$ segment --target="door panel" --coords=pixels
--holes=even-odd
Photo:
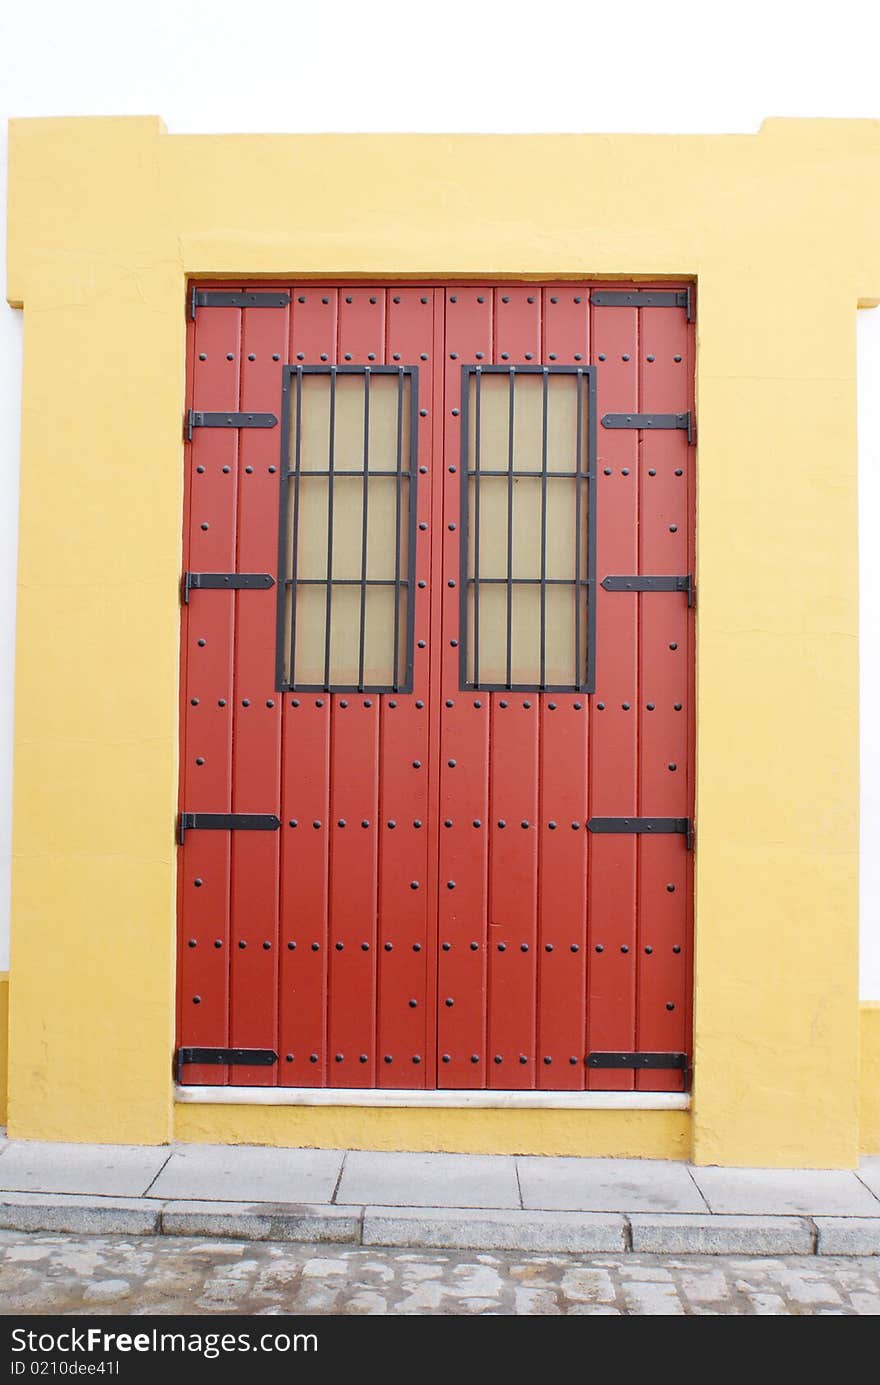
[[[590,819],[692,819],[694,618],[686,592],[603,588],[605,576],[685,576],[694,570],[694,450],[684,429],[601,426],[605,414],[678,414],[693,409],[693,329],[683,305],[591,300],[591,285],[288,285],[289,305],[199,307],[189,329],[189,403],[194,410],[276,415],[279,426],[195,426],[186,449],[185,566],[188,572],[272,574],[273,588],[189,588],[182,615],[181,812],[274,815],[278,830],[186,830],[179,855],[179,1045],[220,1052],[181,1068],[186,1084],[679,1091],[686,1078],[680,1067],[639,1068],[638,1054],[681,1055],[690,1051],[692,856],[685,833],[655,824],[589,830]],[[593,438],[592,476],[578,482],[580,440]],[[230,1050],[264,1050],[260,1062]]]

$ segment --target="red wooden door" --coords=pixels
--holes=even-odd
[[[690,1048],[693,746],[693,338],[689,290],[587,285],[306,285],[194,288],[189,338],[181,701],[178,1077],[188,1085],[681,1090]]]

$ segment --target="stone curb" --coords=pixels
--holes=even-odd
[[[880,1255],[880,1218],[858,1217],[755,1216],[731,1214],[665,1214],[522,1211],[502,1209],[431,1208],[168,1201],[146,1198],[110,1198],[38,1193],[0,1193],[0,1231],[220,1237],[295,1242],[558,1253],[611,1253],[859,1256]]]

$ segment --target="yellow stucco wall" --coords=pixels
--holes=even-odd
[[[239,1127],[262,1139],[346,1137],[440,1148],[535,1147],[634,1154],[632,1131],[643,1126],[641,1152],[680,1150],[669,1113],[581,1113],[562,1121],[532,1113],[247,1112],[233,1128],[228,1108],[173,1110],[174,883],[185,284],[187,276],[696,277],[698,284],[698,689],[696,915],[696,1082],[689,1130],[693,1158],[706,1163],[847,1166],[856,1160],[858,1130],[855,308],[880,299],[880,122],[769,121],[755,137],[168,136],[157,119],[14,121],[10,131],[9,300],[25,308],[12,960],[15,989],[10,1057],[10,1133],[38,1138],[162,1142],[172,1137],[235,1138]]]
[[[860,1014],[861,1043],[860,1106],[860,1128],[859,1147],[862,1154],[880,1154],[880,1002],[862,1003]]]

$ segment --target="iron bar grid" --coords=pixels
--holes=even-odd
[[[593,692],[595,679],[595,604],[593,596],[596,580],[596,381],[593,367],[524,365],[483,366],[467,364],[462,367],[461,443],[460,630],[460,685],[463,690],[527,692]],[[515,577],[514,526],[514,485],[520,479],[540,480],[540,571],[535,577]],[[507,479],[506,575],[490,577],[481,573],[481,488],[486,478]],[[571,683],[547,682],[548,588],[570,587],[574,597],[573,663]],[[550,376],[565,375],[576,377],[576,454],[574,470],[554,471],[549,464],[548,437],[553,404]],[[555,480],[575,481],[574,512],[574,578],[548,577],[548,552],[557,535],[548,531],[548,488]],[[480,588],[502,585],[506,591],[504,646],[505,681],[490,681],[480,676]],[[507,468],[482,466],[482,382],[487,375],[507,376]],[[516,383],[519,376],[542,377],[540,467],[516,467]],[[534,655],[534,682],[513,682],[513,617],[515,588],[535,587],[539,594],[539,636]],[[470,554],[471,508],[473,525],[473,562]],[[583,532],[583,504],[587,505],[585,536]],[[471,407],[474,415],[474,435],[471,443]]]
[[[282,691],[325,692],[411,692],[413,679],[415,563],[417,526],[418,368],[414,366],[368,366],[302,365],[283,368],[279,527],[279,572],[276,641],[276,686]],[[395,479],[395,574],[393,578],[369,578],[369,483],[375,476]],[[338,499],[336,482],[353,478],[362,480],[360,577],[351,578],[334,577],[334,512]],[[299,572],[301,491],[304,483],[313,478],[324,478],[327,485],[327,551],[324,577],[308,577]],[[297,624],[298,592],[300,588],[325,588],[323,683],[297,678]],[[362,469],[336,467],[337,379],[341,375],[361,377],[364,382]],[[357,642],[357,682],[333,682],[332,651],[333,589],[355,587],[360,594]],[[370,652],[367,647],[367,591],[391,588],[394,594],[391,676],[387,683],[371,684],[365,678],[365,668]],[[302,467],[303,378],[312,375],[328,377],[328,467],[316,469]],[[371,449],[370,422],[371,378],[390,375],[397,379],[396,464],[370,467]],[[405,570],[402,560],[401,540],[405,523],[408,540]],[[405,605],[405,646],[401,652],[401,602]],[[408,450],[404,445],[405,409],[409,411]],[[409,381],[409,400],[404,386]]]

